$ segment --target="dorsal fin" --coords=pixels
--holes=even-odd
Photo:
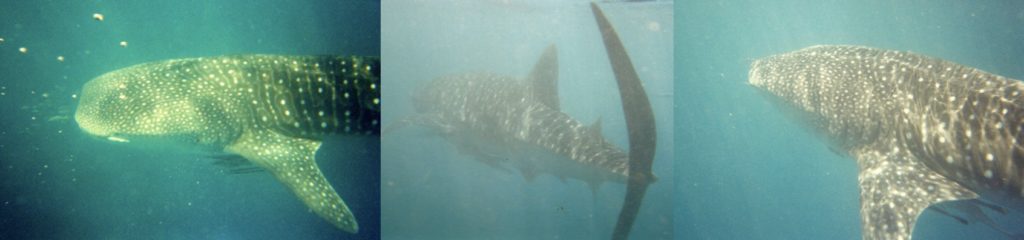
[[[587,130],[597,136],[601,136],[602,126],[602,118],[599,117],[594,123],[587,127]]]
[[[557,84],[558,76],[558,69],[557,50],[555,45],[550,45],[545,50],[535,65],[528,78],[529,83],[534,97],[542,103],[551,108],[560,111],[560,104],[558,94],[558,88]]]

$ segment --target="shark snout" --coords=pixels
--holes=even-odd
[[[78,125],[80,130],[89,135],[97,137],[107,136],[111,134],[109,133],[101,130],[101,129],[87,121],[82,121],[82,119],[76,116],[76,122]]]
[[[751,65],[750,72],[749,70],[748,77],[748,84],[749,84],[756,87],[760,87],[763,83],[761,73],[761,67],[762,61],[760,60],[755,60]]]

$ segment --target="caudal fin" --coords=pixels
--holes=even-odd
[[[651,170],[656,144],[656,132],[653,112],[649,100],[635,69],[616,32],[599,7],[592,1],[591,6],[597,22],[618,84],[623,110],[625,115],[630,147],[629,156],[629,177],[627,181],[627,192],[624,204],[620,212],[617,224],[613,233],[613,239],[626,239],[636,218],[648,185],[653,181],[654,177]]]

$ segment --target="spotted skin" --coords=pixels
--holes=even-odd
[[[302,200],[312,211],[341,229],[353,233],[358,231],[357,222],[347,206],[324,177],[315,162],[314,155],[326,135],[379,135],[380,103],[379,57],[367,57],[242,55],[205,58],[180,59],[142,64],[107,73],[85,84],[75,118],[81,128],[88,134],[118,142],[161,147],[172,146],[192,151],[237,154],[268,170]]]
[[[914,224],[919,213],[932,204],[944,201],[975,198],[1016,209],[1024,209],[1024,169],[1021,146],[1018,142],[1024,117],[1024,85],[1019,80],[1011,79],[943,60],[907,52],[885,50],[855,46],[815,46],[794,52],[769,57],[754,62],[750,74],[750,84],[773,96],[810,126],[828,136],[832,143],[856,159],[860,168],[861,208],[862,226],[865,239],[910,239]]]
[[[544,53],[529,77],[523,79],[484,73],[446,76],[434,80],[414,94],[418,115],[414,118],[417,123],[437,130],[463,153],[471,155],[483,162],[501,169],[516,168],[529,180],[540,174],[550,174],[558,177],[582,180],[594,186],[605,181],[624,182],[628,167],[628,158],[622,149],[607,142],[601,134],[600,124],[587,126],[558,110],[557,96],[550,96],[557,77],[557,60],[555,47],[550,47]]]

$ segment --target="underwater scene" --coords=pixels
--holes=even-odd
[[[1024,44],[1024,4],[1011,1],[585,1],[501,0],[291,1],[7,1],[0,10],[0,239],[897,239],[1024,239],[1024,165],[1020,134],[1024,128]]]
[[[6,1],[0,9],[0,157],[0,239],[375,239],[380,237],[379,135],[380,9],[379,1],[185,1]]]
[[[1024,72],[1024,5],[1014,1],[681,1],[676,3],[676,42],[675,147],[677,151],[674,220],[677,239],[911,239],[1020,239],[1023,233],[1021,209],[1020,120]]]
[[[673,69],[673,3],[661,1],[629,2],[601,2],[592,7],[590,1],[384,1],[382,9],[382,36],[383,81],[387,82],[382,129],[381,219],[384,239],[608,239],[617,231],[619,211],[625,206],[639,207],[628,235],[632,239],[673,239],[672,199],[673,173],[672,123]],[[648,137],[657,145],[638,148],[653,153],[652,175],[643,201],[624,204],[628,180],[626,176],[631,141],[628,132],[637,132],[638,138]],[[635,88],[619,88],[627,74],[614,73],[612,67],[634,70],[647,96],[639,96]],[[643,134],[627,126],[626,118],[653,120],[655,134]],[[654,115],[637,113],[624,116],[623,105],[627,111],[648,107]],[[607,20],[615,31],[601,30],[595,18]],[[616,33],[621,45],[608,44],[603,36]],[[649,103],[635,104],[637,99],[649,99]],[[629,55],[608,55],[622,50]]]

